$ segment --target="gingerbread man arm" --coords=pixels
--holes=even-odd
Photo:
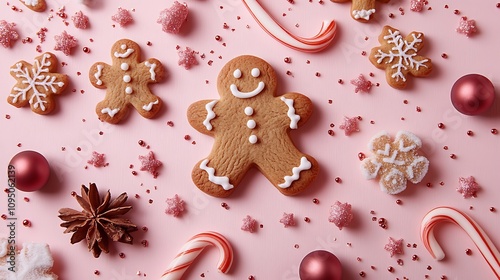
[[[307,97],[301,94],[297,93],[287,93],[278,97],[281,105],[285,107],[285,116],[287,116],[289,120],[289,125],[290,129],[296,129],[301,126],[308,120],[312,113],[312,104],[311,100]]]
[[[122,78],[117,76],[115,77],[112,75],[111,66],[105,63],[99,62],[98,62],[93,65],[92,66],[89,71],[89,76],[91,84],[96,87],[100,89],[106,89],[108,84],[117,78]]]
[[[145,82],[147,84],[160,82],[164,77],[164,68],[162,64],[159,60],[152,58],[151,58],[137,64],[137,71],[141,73],[149,73],[149,75],[145,75],[144,78],[145,77],[144,81],[140,81],[141,83]]]
[[[211,122],[217,115],[214,110],[214,108],[217,104],[218,100],[202,100],[194,103],[190,105],[187,111],[188,120],[191,126],[200,132],[207,135],[214,136],[214,128]]]
[[[332,2],[341,3],[352,1],[351,8],[351,16],[352,18],[361,22],[367,22],[376,11],[376,3],[375,5],[376,0],[331,0]],[[377,0],[378,2],[387,3],[391,0]]]

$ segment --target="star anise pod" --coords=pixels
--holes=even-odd
[[[83,184],[81,188],[81,196],[75,195],[77,201],[83,209],[81,212],[70,208],[63,208],[59,210],[59,218],[63,220],[60,227],[66,227],[65,233],[73,232],[71,239],[71,245],[86,239],[89,251],[92,251],[94,257],[98,258],[102,252],[109,253],[108,246],[109,240],[132,244],[133,238],[129,233],[137,230],[137,226],[121,216],[127,213],[133,206],[123,206],[128,197],[126,193],[123,193],[111,201],[109,189],[103,199],[101,199],[96,184],[90,183],[88,188]]]

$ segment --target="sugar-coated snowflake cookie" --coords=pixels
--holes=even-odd
[[[62,93],[68,85],[68,78],[66,75],[53,72],[57,69],[58,61],[54,54],[47,52],[35,58],[34,64],[32,65],[24,61],[20,61],[13,65],[10,69],[11,76],[15,78],[17,82],[12,89],[7,99],[8,103],[16,107],[23,107],[29,104],[33,112],[40,114],[49,114],[56,106],[53,96]]]
[[[381,45],[372,49],[369,58],[372,64],[378,68],[386,70],[386,79],[389,85],[398,89],[402,89],[406,87],[408,74],[417,77],[423,77],[428,75],[432,70],[432,64],[431,59],[419,55],[418,52],[424,47],[424,33],[413,32],[405,37],[401,35],[400,31],[390,26],[385,26],[380,34],[378,39]]]
[[[24,243],[22,249],[18,250],[5,238],[0,238],[0,279],[5,280],[57,280],[58,276],[51,271],[53,266],[53,259],[48,245],[40,243]]]
[[[376,11],[376,1],[384,3],[387,3],[391,0],[330,0],[333,2],[340,3],[352,1],[351,8],[351,16],[352,18],[361,22],[365,22],[369,21],[372,17],[372,16]]]
[[[280,192],[286,195],[294,195],[308,187],[318,174],[318,165],[315,159],[299,151],[293,143],[288,134],[292,129],[296,129],[306,122],[312,113],[312,104],[309,98],[299,93],[287,93],[277,97],[277,77],[272,67],[266,61],[254,56],[245,55],[234,58],[224,66],[218,76],[217,87],[220,96],[220,100],[202,100],[191,105],[188,110],[188,118],[191,125],[200,132],[215,137],[215,142],[211,152],[207,157],[196,164],[192,173],[192,179],[198,188],[210,195],[218,197],[227,197],[235,190],[248,170],[255,165]]]
[[[141,62],[141,50],[138,44],[128,39],[121,39],[114,44],[111,49],[112,66],[99,61],[90,68],[89,74],[89,78],[93,86],[100,89],[107,89],[105,99],[96,105],[96,112],[100,120],[115,124],[119,122],[126,116],[130,103],[144,118],[153,118],[160,109],[162,103],[161,99],[153,94],[150,90],[148,84],[160,82],[164,75],[164,68],[159,60],[151,58]]]
[[[46,7],[46,3],[45,0],[20,0],[20,2],[30,9],[37,12],[41,12],[45,11]]]
[[[373,154],[372,156],[365,158],[362,162],[361,167],[362,173],[366,179],[373,179],[378,177],[381,190],[389,194],[398,194],[406,189],[408,180],[415,184],[421,182],[428,170],[429,162],[427,158],[417,154],[417,150],[422,147],[422,142],[417,136],[410,132],[404,131],[398,132],[394,141],[392,141],[390,136],[387,132],[382,132],[373,137],[370,141],[368,147]]]

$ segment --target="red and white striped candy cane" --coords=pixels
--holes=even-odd
[[[306,38],[294,35],[279,24],[274,18],[270,16],[264,8],[259,4],[257,0],[243,0],[243,2],[254,18],[258,23],[269,35],[285,45],[293,49],[306,52],[317,52],[323,50],[329,45],[336,35],[337,26],[334,20],[324,20],[320,30],[316,35],[310,38]]]
[[[203,232],[194,236],[185,243],[181,249],[162,276],[160,280],[180,280],[185,272],[194,261],[194,260],[206,246],[214,246],[218,248],[220,256],[219,258],[218,267],[219,272],[226,273],[229,271],[233,261],[233,251],[231,245],[224,236],[216,232]]]
[[[433,231],[436,225],[442,222],[451,222],[456,224],[466,231],[477,247],[499,280],[500,278],[500,253],[488,236],[478,224],[470,217],[468,215],[450,207],[437,207],[426,214],[422,221],[421,228],[421,237],[424,245],[434,258],[441,261],[445,255],[441,247],[436,240]]]

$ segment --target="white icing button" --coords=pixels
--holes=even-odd
[[[121,68],[123,71],[127,71],[129,68],[129,64],[125,63],[123,63],[121,64]]]
[[[122,44],[121,47],[121,49],[125,50],[127,47],[125,44]]]
[[[260,70],[257,68],[253,68],[251,71],[251,75],[254,77],[259,77],[260,75]]]
[[[238,79],[242,77],[241,76],[242,74],[240,69],[236,69],[233,73],[234,78]]]
[[[254,129],[256,126],[256,122],[253,120],[248,120],[247,123],[247,127],[251,129]]]
[[[244,111],[247,116],[251,116],[253,113],[253,108],[251,107],[246,107],[244,110]]]
[[[257,142],[258,139],[256,135],[251,135],[249,138],[249,142],[252,144],[258,143]]]
[[[123,80],[125,83],[129,83],[131,80],[131,76],[129,75],[125,75],[123,76]]]
[[[130,87],[126,87],[125,92],[127,94],[132,94],[133,93],[133,89]]]

